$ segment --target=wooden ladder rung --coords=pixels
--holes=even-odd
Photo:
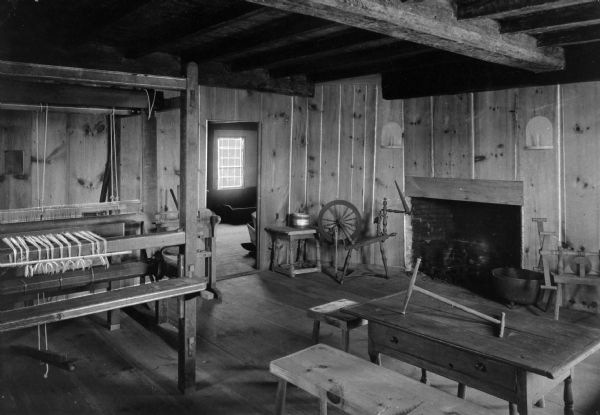
[[[206,281],[196,278],[174,278],[153,283],[130,287],[59,301],[51,302],[39,305],[0,312],[0,332],[35,326],[39,324],[48,323],[94,314],[115,309],[188,294],[198,293],[206,289]]]

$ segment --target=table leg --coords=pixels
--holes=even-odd
[[[275,237],[274,235],[270,235],[271,239],[271,246],[270,265],[270,270],[273,271],[274,271],[275,253]]]
[[[427,370],[422,368],[421,369],[421,377],[420,382],[424,384],[426,384],[428,383]]]
[[[516,404],[512,403],[509,403],[509,415],[517,415]]]
[[[465,384],[459,383],[458,385],[458,389],[457,396],[462,399],[465,399],[466,392],[466,388]]]
[[[320,321],[318,320],[314,320],[313,325],[313,329],[312,336],[313,344],[315,344],[319,343],[320,323]]]
[[[275,414],[278,415],[283,415],[285,412],[285,405],[287,385],[286,381],[282,379],[279,379],[278,384],[276,395]]]
[[[572,388],[572,381],[573,371],[571,371],[571,375],[565,379],[564,384],[564,415],[574,415],[574,404]]]
[[[317,238],[315,238],[316,254],[316,267],[318,267],[320,271],[321,269],[321,258],[320,247],[320,243],[317,236]]]
[[[288,257],[289,267],[289,276],[294,279],[294,265],[295,261],[294,250],[294,246],[296,242],[293,238],[290,237],[288,241],[288,251],[289,259]]]
[[[533,410],[533,400],[530,382],[530,378],[527,371],[522,369],[517,372],[517,400],[516,405],[519,415],[531,415]]]
[[[378,365],[381,365],[380,353],[371,351],[369,350],[368,354],[371,362]]]
[[[341,332],[341,347],[344,352],[348,352],[349,350],[349,330],[345,329],[342,329]]]
[[[321,398],[320,401],[320,408],[319,415],[327,415],[327,401],[325,398]]]

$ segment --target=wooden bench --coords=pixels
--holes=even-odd
[[[276,400],[276,415],[284,414],[287,384],[291,383],[320,399],[320,415],[326,415],[328,404],[334,405],[349,414],[364,415],[368,414],[387,415],[409,414],[430,415],[452,414],[457,415],[482,415],[489,412],[480,407],[395,372],[326,345],[319,344],[270,362],[270,371],[279,378]]]
[[[354,300],[341,299],[310,308],[307,312],[307,316],[314,320],[313,325],[313,344],[319,343],[320,323],[323,322],[341,329],[341,349],[348,352],[349,348],[349,332],[353,329],[367,324],[367,321],[344,312],[340,311],[342,308],[357,304]]]

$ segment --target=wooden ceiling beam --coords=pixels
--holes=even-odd
[[[543,33],[536,36],[538,40],[538,45],[543,46],[553,46],[555,45],[562,46],[587,43],[600,41],[600,25],[594,25],[581,28],[570,29]]]
[[[504,0],[500,1],[480,0],[456,0],[456,15],[458,19],[489,18],[494,19],[498,19],[540,12],[545,12],[554,9],[558,9],[571,6],[580,6],[589,3],[596,3],[596,0]]]
[[[347,30],[347,27],[324,20],[309,18],[302,16],[290,16],[275,27],[270,28],[266,27],[254,36],[242,35],[236,38],[229,39],[222,43],[214,45],[209,49],[203,51],[195,50],[197,56],[203,56],[205,60],[216,60],[226,62],[253,54],[267,52],[273,49],[290,46],[295,43],[318,39],[327,36],[335,35]]]
[[[74,85],[58,85],[53,83],[29,82],[23,82],[12,80],[0,80],[0,102],[5,102],[23,104],[40,104],[80,106],[88,106],[112,108],[126,108],[135,109],[146,108],[148,104],[147,96],[144,91],[129,90],[114,88],[103,88]],[[158,92],[155,99],[155,108],[161,108],[163,100],[163,94]]]
[[[254,3],[276,8],[290,12],[305,14],[380,33],[393,37],[414,42],[487,61],[537,72],[562,69],[564,65],[563,49],[553,48],[545,49],[537,47],[534,39],[524,35],[514,36],[499,34],[496,23],[490,20],[478,22],[456,20],[450,0],[427,0],[420,2],[392,2],[384,0],[246,0]]]
[[[170,53],[179,52],[200,47],[235,35],[245,31],[251,30],[264,25],[275,20],[288,16],[288,14],[278,10],[261,8],[253,9],[232,17],[229,12],[229,18],[221,20],[208,26],[200,28],[194,28],[191,32],[181,36],[177,36],[166,41],[153,44],[148,44],[143,47],[136,47],[128,52],[128,56],[133,58],[143,56],[156,51],[166,51]]]
[[[360,52],[348,52],[338,55],[311,60],[306,60],[301,63],[294,63],[272,68],[269,71],[271,75],[276,78],[280,77],[306,73],[314,73],[316,69],[323,71],[330,71],[335,70],[348,69],[359,66],[366,66],[389,62],[401,58],[407,58],[421,55],[435,51],[435,49],[420,45],[408,42],[396,42],[398,43],[374,49],[367,50]]]
[[[504,19],[500,21],[500,33],[519,33],[538,34],[551,31],[570,29],[600,23],[600,4],[596,2],[582,5],[567,7],[559,9],[551,9],[547,11]]]
[[[186,78],[143,74],[135,74],[127,72],[123,72],[48,65],[5,61],[0,61],[0,78],[4,78],[38,82],[44,82],[49,81],[54,82],[84,84],[82,85],[108,87],[106,86],[129,87],[146,89],[173,90],[186,90]]]
[[[307,80],[305,76],[295,76],[283,77],[276,79],[270,76],[268,72],[264,70],[258,69],[240,72],[233,72],[225,65],[217,63],[210,63],[199,66],[199,81],[200,85],[253,90],[255,91],[276,93],[285,95],[304,96],[312,97],[314,94],[314,84]]]
[[[277,66],[287,65],[304,61],[342,54],[345,52],[358,51],[387,45],[402,42],[374,32],[367,32],[354,29],[348,29],[336,35],[322,39],[310,40],[251,55],[245,58],[240,58],[229,63],[234,71],[258,68],[263,68],[268,69]]]

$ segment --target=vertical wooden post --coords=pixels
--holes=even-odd
[[[196,63],[188,63],[186,67],[187,86],[181,97],[182,106],[181,111],[180,160],[180,173],[181,199],[179,203],[180,226],[185,232],[185,245],[180,247],[180,252],[183,256],[180,269],[181,277],[186,278],[194,277],[198,269],[198,258],[197,254],[198,242],[197,217],[199,208],[197,191],[198,182],[199,146],[199,121],[198,68]],[[197,296],[179,298],[179,336],[178,359],[178,385],[180,390],[184,392],[195,384],[196,334],[196,310]]]

